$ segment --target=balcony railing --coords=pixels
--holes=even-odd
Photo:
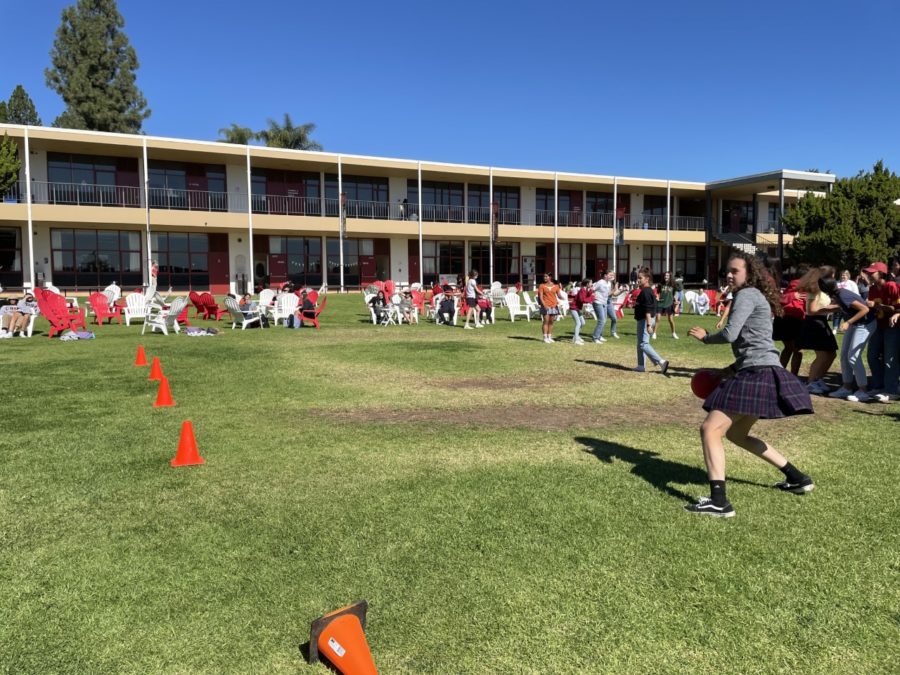
[[[555,213],[551,210],[501,208],[496,213],[497,222],[502,225],[553,226],[555,222],[560,227],[611,228],[666,230],[666,215],[627,214],[615,223],[615,213],[608,212],[572,210]],[[34,181],[32,199],[36,204],[82,205],[112,207],[140,207],[144,206],[143,189],[138,187],[98,185]],[[165,188],[149,188],[150,207],[155,209],[247,213],[246,194]],[[339,211],[340,199],[330,198],[254,194],[250,197],[254,214],[329,217],[337,218]],[[351,219],[418,220],[419,205],[415,203],[350,200],[345,203],[346,216]],[[468,207],[457,205],[422,204],[422,221],[430,222],[489,224],[491,216],[491,207]],[[673,231],[704,231],[705,217],[672,216],[668,224]],[[25,202],[24,182],[18,181],[2,197],[2,202]],[[777,231],[777,222],[759,226],[759,232],[767,232],[771,226]]]

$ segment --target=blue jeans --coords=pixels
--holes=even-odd
[[[638,368],[645,368],[645,355],[657,366],[663,359],[658,355],[650,344],[650,335],[647,331],[647,321],[645,319],[636,321],[637,331],[637,354]]]
[[[575,324],[574,336],[573,340],[577,342],[581,340],[580,335],[580,329],[584,326],[585,322],[580,310],[570,308],[569,312],[572,316],[574,320]]]
[[[615,308],[613,303],[610,298],[607,305],[607,315],[610,322],[610,335],[617,335],[617,318]]]
[[[867,383],[865,365],[861,355],[870,337],[870,333],[875,324],[868,324],[858,323],[850,326],[844,335],[841,347],[840,360],[843,384],[846,385],[855,381],[858,387],[865,387]]]
[[[602,336],[607,318],[607,307],[605,304],[594,302],[592,305],[597,318],[597,322],[593,334],[593,339],[597,340]]]
[[[891,394],[898,394],[898,378],[900,378],[900,363],[898,363],[898,348],[900,348],[900,328],[875,328],[869,341],[868,352],[868,362],[871,373],[870,389],[882,389]]]

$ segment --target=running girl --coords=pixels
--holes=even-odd
[[[801,381],[781,367],[778,352],[772,340],[771,314],[779,315],[782,311],[777,292],[757,259],[745,253],[733,252],[728,262],[727,277],[734,296],[727,324],[722,331],[710,334],[701,327],[690,328],[689,335],[706,344],[731,343],[735,362],[724,371],[725,378],[704,402],[703,408],[709,413],[700,428],[704,457],[710,485],[710,497],[684,507],[687,512],[718,517],[732,517],[736,513],[726,497],[724,438],[765,460],[784,473],[785,479],[773,486],[781,491],[802,494],[814,489],[813,479],[797,469],[787,459],[761,439],[748,435],[757,419],[771,419],[813,412],[809,393]]]

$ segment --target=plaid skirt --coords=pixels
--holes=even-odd
[[[718,410],[722,412],[753,416],[762,419],[774,419],[796,415],[813,413],[812,402],[806,386],[795,376],[780,366],[765,367],[741,370],[734,376],[721,382],[718,386],[704,401],[703,409],[707,411]]]

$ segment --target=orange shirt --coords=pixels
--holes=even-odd
[[[541,305],[546,308],[556,308],[558,305],[558,299],[557,295],[560,291],[560,287],[552,283],[545,283],[538,287],[539,300]]]

